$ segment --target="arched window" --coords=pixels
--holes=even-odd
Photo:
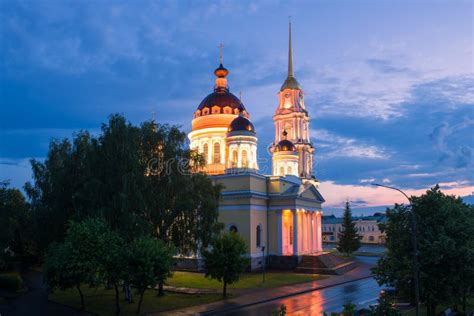
[[[261,234],[262,232],[261,225],[257,225],[256,230],[256,247],[261,247]]]
[[[237,227],[235,225],[231,225],[229,228],[229,231],[235,233],[239,232],[238,231]]]
[[[232,167],[237,167],[238,158],[238,154],[237,150],[233,150],[232,155],[232,161],[231,163]]]
[[[248,157],[247,152],[248,151],[244,150],[242,152],[242,168],[247,168],[248,164]]]
[[[280,167],[280,175],[283,176],[284,176],[284,167]]]
[[[291,166],[288,166],[287,169],[287,174],[292,174],[292,170]]]
[[[374,240],[374,236],[369,236],[369,241],[373,242]]]
[[[208,154],[209,152],[208,145],[206,142],[203,146],[203,155],[206,163],[210,162],[208,160]]]
[[[219,163],[220,161],[220,154],[221,156],[220,149],[220,143],[216,142],[214,145],[213,150],[214,148],[213,155],[213,163]]]

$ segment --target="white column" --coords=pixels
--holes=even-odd
[[[298,214],[296,209],[294,210],[293,211],[293,255],[297,255],[299,254],[298,243],[299,242],[298,237]]]
[[[282,211],[276,211],[277,221],[277,253],[278,255],[282,255],[283,254],[283,250],[282,248],[283,244],[282,237],[283,239],[282,232]]]
[[[315,233],[314,232],[314,215],[312,211],[309,213],[310,223],[310,253],[313,253],[314,251],[314,237]]]
[[[317,216],[318,219],[317,224],[317,245],[318,251],[322,251],[322,235],[321,228],[322,222],[321,220],[322,216],[322,212],[320,211]]]
[[[317,252],[319,251],[318,249],[317,242],[318,238],[317,221],[318,221],[317,214],[314,210],[312,213],[313,217],[313,231],[314,233],[312,241],[313,241],[313,252]]]
[[[226,149],[225,142],[221,140],[220,144],[221,162],[222,163],[224,164],[225,163],[225,159]]]
[[[240,144],[237,148],[238,153],[237,168],[241,168],[241,151]]]

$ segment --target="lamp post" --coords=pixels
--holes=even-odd
[[[262,261],[263,277],[263,283],[265,283],[265,266],[266,262],[265,257],[265,246],[262,246],[263,259]]]
[[[419,285],[418,256],[416,226],[416,218],[413,210],[413,206],[410,199],[407,194],[401,190],[397,188],[376,183],[372,183],[373,186],[383,187],[389,189],[394,190],[399,192],[405,196],[409,203],[409,210],[411,213],[411,232],[412,230],[411,236],[414,255],[413,253],[413,266],[415,293],[416,316],[420,316],[420,298]]]

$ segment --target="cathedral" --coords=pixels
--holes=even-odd
[[[219,66],[214,72],[216,78],[213,92],[203,99],[193,114],[192,129],[188,136],[190,141],[190,147],[204,156],[205,164],[202,171],[210,175],[213,181],[223,186],[219,208],[219,221],[226,225],[226,229],[240,234],[247,242],[252,270],[260,269],[265,262],[272,268],[295,268],[303,255],[316,254],[322,252],[322,239],[321,222],[323,197],[318,190],[318,183],[313,174],[313,155],[314,149],[311,143],[309,132],[310,119],[304,103],[304,93],[294,75],[290,23],[289,28],[288,69],[287,77],[277,94],[278,98],[276,110],[273,116],[274,126],[274,141],[270,148],[272,156],[272,175],[264,175],[259,172],[257,148],[258,130],[251,121],[251,115],[240,99],[230,92],[228,82],[229,70],[224,67],[221,53]]]

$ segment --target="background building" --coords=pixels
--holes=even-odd
[[[369,216],[353,217],[356,224],[357,233],[362,237],[361,242],[369,244],[385,244],[385,234],[380,230],[379,225],[386,222],[386,215],[379,213]],[[342,230],[342,226],[343,218],[339,218],[332,215],[327,216],[323,216],[322,223],[322,238],[324,242],[336,243],[339,240],[338,235]]]

